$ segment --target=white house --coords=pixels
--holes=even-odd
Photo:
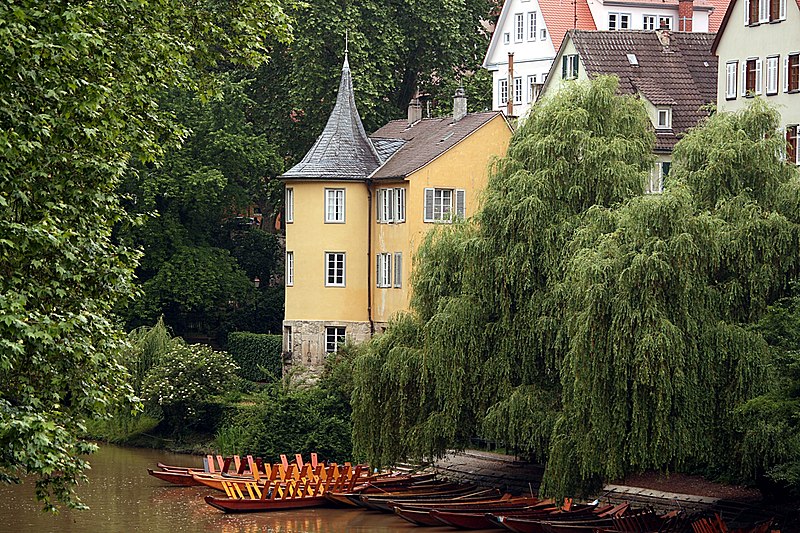
[[[800,68],[800,0],[733,0],[727,10],[719,32],[712,46],[712,51],[718,57],[718,75],[717,106],[719,111],[735,111],[742,108],[754,97],[761,96],[768,102],[776,106],[781,116],[781,127],[786,131],[788,161],[800,166]]]
[[[691,32],[715,32],[719,26],[730,0],[506,0],[503,7],[483,64],[493,75],[493,109],[503,111],[512,116],[522,117],[527,113],[547,75],[567,30],[645,30],[666,29]]]

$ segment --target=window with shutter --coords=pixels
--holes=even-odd
[[[465,214],[465,190],[460,189],[455,191],[456,195],[455,212],[457,217],[464,219],[466,215]]]
[[[434,188],[426,188],[424,191],[424,222],[434,222],[433,216]]]
[[[379,253],[376,257],[376,285],[380,288],[386,288],[391,287],[391,267],[392,253]]]
[[[737,72],[738,62],[726,62],[726,99],[729,100],[736,99],[736,93],[737,89],[736,85],[737,81]]]
[[[394,288],[402,288],[402,253],[397,251],[394,255]]]
[[[395,188],[394,191],[395,204],[394,215],[394,221],[397,223],[405,222],[406,202],[405,188]]]
[[[773,56],[766,59],[767,76],[766,93],[768,95],[776,95],[778,92],[778,76],[779,56]]]
[[[745,75],[744,92],[745,96],[753,96],[756,91],[756,67],[757,59],[747,59],[745,67]]]
[[[800,53],[796,53],[794,54],[789,54],[785,61],[787,61],[786,66],[787,72],[785,77],[786,81],[786,88],[787,92],[797,91],[800,90]]]
[[[759,0],[749,0],[749,9],[747,25],[753,25],[758,23],[759,4]]]
[[[787,155],[786,160],[797,165],[800,165],[800,150],[797,149],[800,145],[800,126],[796,125],[791,125],[786,127]]]
[[[756,59],[755,64],[755,94],[760,96],[763,92],[763,84],[762,63],[762,59]]]
[[[769,21],[775,21],[780,20],[780,0],[769,0]]]
[[[758,21],[761,23],[765,22],[769,22],[770,0],[758,0],[759,8],[759,17]]]

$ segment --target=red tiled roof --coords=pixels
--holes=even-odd
[[[735,0],[708,0],[714,6],[714,11],[709,16],[709,33],[716,33],[719,29],[729,5],[730,4],[735,2]],[[800,6],[800,0],[797,0],[799,4]]]
[[[555,51],[559,50],[566,32],[572,29],[591,30],[597,29],[586,0],[539,0],[540,9],[554,46]]]

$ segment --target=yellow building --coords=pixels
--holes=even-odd
[[[456,217],[470,217],[477,208],[479,194],[486,185],[491,160],[506,153],[512,130],[500,112],[466,114],[466,98],[460,89],[455,96],[453,117],[423,119],[420,103],[415,99],[409,107],[408,119],[391,121],[368,137],[356,109],[348,61],[345,57],[337,100],[324,130],[302,161],[281,176],[286,186],[286,285],[284,344],[286,366],[299,365],[312,369],[320,369],[327,353],[335,352],[345,338],[359,342],[382,330],[393,313],[407,309],[410,295],[409,281],[412,258],[425,232],[436,224],[449,222]]]

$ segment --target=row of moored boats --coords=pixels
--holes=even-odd
[[[291,463],[283,454],[280,462],[272,464],[250,457],[206,456],[203,469],[159,464],[159,470],[147,470],[150,474],[164,481],[183,486],[204,486],[224,492],[225,496],[205,496],[206,503],[226,513],[261,512],[327,506],[355,508],[391,513],[417,526],[448,526],[459,529],[501,529],[525,533],[775,533],[771,521],[740,529],[730,529],[719,515],[686,513],[677,510],[662,515],[650,509],[635,509],[627,503],[602,505],[598,502],[579,504],[567,499],[563,503],[539,499],[533,496],[515,496],[490,489],[440,479],[434,473],[374,472],[368,466],[319,462],[315,453],[307,463],[299,453]]]

